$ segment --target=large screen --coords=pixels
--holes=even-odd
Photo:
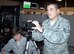
[[[31,8],[31,2],[24,1],[23,4],[23,8],[29,8],[27,9]]]

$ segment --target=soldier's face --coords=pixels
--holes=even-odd
[[[20,40],[21,36],[20,34],[17,34],[12,37],[17,41]]]
[[[47,14],[51,20],[52,19],[53,19],[57,17],[60,11],[60,10],[55,7],[55,5],[51,4],[52,5],[48,5],[47,8]]]

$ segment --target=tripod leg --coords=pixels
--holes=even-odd
[[[38,54],[40,54],[40,51],[35,42],[36,41],[32,41],[35,47]]]
[[[29,43],[31,42],[27,41],[26,46],[25,54],[28,54]]]
[[[32,54],[36,53],[35,54],[40,54],[40,51],[35,42],[36,41],[30,40],[26,42],[25,49],[25,54],[29,54],[27,53]],[[37,53],[31,51],[32,48],[28,48],[33,46],[30,44],[33,44],[36,50],[36,52]]]

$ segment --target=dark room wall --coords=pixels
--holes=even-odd
[[[0,0],[0,6],[12,6],[19,5],[19,2],[7,0]]]

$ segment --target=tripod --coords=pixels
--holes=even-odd
[[[37,53],[38,54],[40,54],[40,51],[35,42],[32,38],[31,36],[32,32],[30,30],[28,33],[29,35],[26,42],[25,49],[25,54],[28,54],[30,44],[33,43],[34,46]],[[33,54],[33,52],[31,53]]]

